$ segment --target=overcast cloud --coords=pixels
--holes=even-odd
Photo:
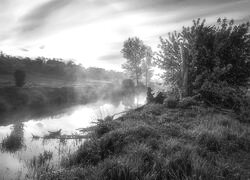
[[[180,30],[182,26],[191,24],[192,20],[198,18],[206,18],[208,23],[214,23],[218,17],[234,18],[238,22],[248,21],[250,16],[250,0],[125,0],[37,0],[33,1],[27,0],[0,0],[0,50],[8,54],[34,57],[41,56],[74,59],[85,66],[97,66],[106,68],[119,70],[121,65],[124,61],[121,56],[120,51],[124,40],[131,36],[138,36],[154,49],[156,48],[159,41],[159,36],[163,36],[169,32],[175,30]]]

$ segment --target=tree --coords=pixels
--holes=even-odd
[[[189,27],[184,27],[181,33],[175,33],[169,34],[168,39],[161,38],[161,44],[158,46],[162,49],[158,54],[156,62],[160,68],[164,70],[164,78],[174,84],[176,84],[185,96],[193,95],[204,90],[213,83],[221,83],[226,84],[231,87],[241,86],[245,86],[250,75],[250,36],[248,33],[249,23],[245,23],[238,25],[234,25],[234,22],[226,19],[218,19],[217,25],[211,26],[205,26],[205,20],[201,21],[198,19],[197,21],[193,21],[193,26]]]
[[[183,43],[181,33],[177,33],[176,31],[172,33],[168,33],[168,38],[166,39],[162,39],[164,38],[160,37],[160,44],[157,46],[161,49],[160,50],[157,54],[156,60],[155,62],[158,67],[163,70],[163,74],[162,77],[168,85],[171,85],[174,89],[178,89],[179,94],[180,98],[182,96],[183,72],[182,68],[183,64],[183,55],[182,51]]]
[[[146,51],[145,59],[142,62],[142,75],[143,75],[145,79],[145,84],[147,88],[148,86],[148,85],[153,75],[152,65],[153,67],[152,61],[153,53],[151,47],[147,46]]]
[[[25,83],[26,74],[25,71],[21,70],[16,70],[14,74],[15,82],[16,86],[18,87],[22,87]]]
[[[143,42],[139,38],[135,37],[133,38],[127,38],[129,39],[124,42],[123,49],[121,50],[121,54],[122,52],[124,58],[128,60],[127,61],[126,63],[122,65],[123,70],[124,69],[130,74],[131,78],[135,79],[136,81],[136,85],[140,84],[139,83],[139,79],[141,78],[142,73],[141,64],[144,57],[145,59],[146,51],[146,47]]]

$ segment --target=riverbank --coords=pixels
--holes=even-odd
[[[131,111],[115,120],[108,118],[99,121],[96,126],[86,129],[91,137],[83,143],[77,151],[64,158],[61,163],[64,168],[58,171],[51,171],[43,174],[42,179],[74,179],[106,179],[113,180],[118,179],[122,180],[133,179],[172,179],[176,180],[185,179],[246,179],[250,178],[250,124],[241,122],[234,115],[219,111],[213,108],[198,106],[191,106],[187,108],[169,108],[164,105],[158,104],[150,104],[141,108]]]

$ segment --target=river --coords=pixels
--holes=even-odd
[[[95,103],[84,105],[80,105],[67,108],[55,115],[49,115],[45,117],[26,119],[12,124],[1,126],[0,124],[0,141],[1,145],[0,158],[0,179],[28,179],[34,170],[30,166],[31,160],[45,152],[50,152],[52,155],[50,162],[56,168],[60,168],[60,161],[62,158],[70,153],[75,151],[84,140],[82,139],[70,139],[66,140],[54,139],[42,139],[44,138],[34,139],[32,135],[42,137],[48,134],[48,131],[55,131],[62,129],[61,133],[69,135],[72,134],[81,133],[77,129],[91,126],[93,122],[99,118],[103,118],[109,115],[121,112],[125,110],[137,107],[145,103],[145,95],[139,95],[134,97],[132,102],[125,98],[118,103],[113,103],[100,101]],[[3,148],[4,141],[14,134],[18,134],[19,139],[22,143],[19,147],[17,142],[12,148],[12,146]]]

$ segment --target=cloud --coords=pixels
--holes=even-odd
[[[29,50],[25,48],[20,48],[21,51],[28,52]]]
[[[21,24],[19,28],[20,28],[20,32],[21,34],[30,33],[42,27],[49,20],[51,16],[66,6],[70,4],[72,1],[66,0],[51,0],[37,7],[23,17],[21,18],[20,22]]]
[[[45,45],[42,45],[39,47],[42,51],[45,47]]]
[[[122,59],[122,55],[118,52],[116,53],[105,55],[100,57],[99,60],[103,61],[114,62],[120,61]]]
[[[140,38],[147,44],[156,48],[159,41],[159,36],[163,36],[167,33],[191,24],[193,19],[202,18],[207,18],[207,24],[214,23],[218,17],[233,17],[238,22],[249,19],[250,0],[125,0],[38,0],[34,1],[26,0],[0,0],[0,49],[10,52],[17,55],[24,53],[28,56],[42,56],[68,58],[78,59],[82,64],[107,65],[111,65],[116,68],[124,62],[120,50],[124,41],[129,37],[136,36]],[[24,46],[28,51],[19,48]],[[14,52],[16,48],[19,52]]]

